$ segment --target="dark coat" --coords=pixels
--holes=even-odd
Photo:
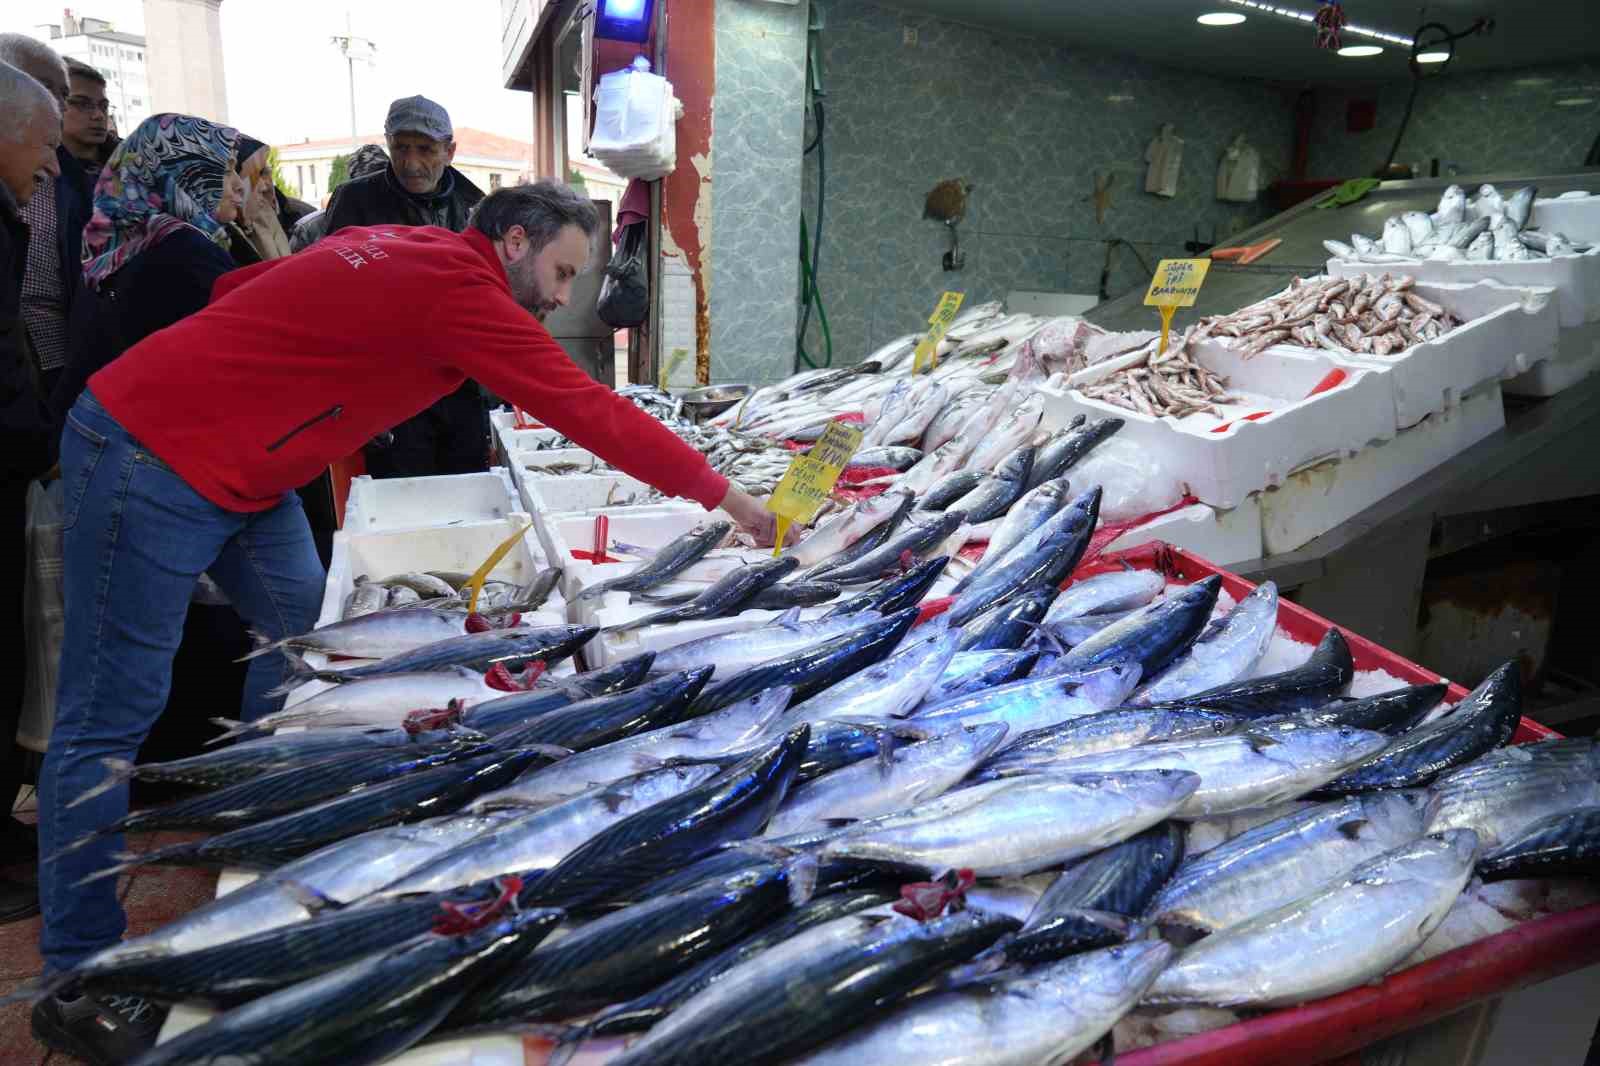
[[[330,234],[348,226],[400,225],[415,226],[439,226],[458,233],[465,230],[472,209],[484,195],[466,178],[452,167],[446,169],[440,190],[425,197],[411,194],[400,184],[390,166],[380,172],[343,183],[335,191],[326,213],[328,222],[324,232]]]
[[[21,314],[21,290],[30,234],[8,190],[0,189],[0,478],[19,480],[39,476],[54,463],[55,448],[50,425],[39,396],[37,371]]]

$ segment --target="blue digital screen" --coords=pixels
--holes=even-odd
[[[600,0],[596,17],[595,34],[602,38],[644,42],[650,35],[652,0]]]

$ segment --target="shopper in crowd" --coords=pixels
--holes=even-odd
[[[110,134],[110,104],[105,77],[92,66],[72,57],[66,57],[69,80],[69,90],[63,120],[63,147],[80,167],[90,195],[104,161],[101,152]]]
[[[140,124],[121,145],[101,175],[92,219],[84,233],[83,289],[70,329],[66,370],[51,396],[50,408],[59,426],[91,375],[150,334],[163,329],[207,305],[215,280],[236,266],[228,250],[227,224],[237,218],[243,204],[244,180],[233,164],[238,131],[198,118],[167,113],[154,116]]]
[[[327,211],[326,231],[332,233],[347,226],[403,225],[410,226],[438,226],[459,233],[466,228],[470,211],[483,195],[469,180],[450,165],[456,149],[450,116],[442,106],[419,95],[393,101],[384,124],[390,164],[378,173],[343,183],[335,192]],[[368,473],[378,478],[456,474],[484,470],[489,452],[485,402],[476,382],[469,380],[425,411],[392,428],[392,441],[367,446],[365,456]]]
[[[26,861],[37,852],[34,831],[18,822],[11,813],[21,786],[24,755],[14,742],[24,687],[25,647],[21,637],[26,500],[29,484],[52,464],[47,418],[43,416],[22,309],[22,291],[31,237],[22,212],[33,199],[50,196],[60,167],[55,153],[60,137],[60,109],[50,90],[9,63],[0,62],[0,560],[0,610],[4,617],[0,650],[0,805],[0,863]],[[38,911],[37,893],[34,884],[0,876],[0,922],[15,921]]]
[[[587,197],[563,185],[544,183],[499,190],[481,203],[467,232],[392,226],[344,229],[302,252],[220,277],[210,306],[144,341],[94,376],[67,418],[61,472],[66,485],[65,634],[56,723],[40,778],[41,848],[51,855],[122,816],[128,808],[125,785],[70,805],[104,779],[105,758],[132,759],[162,707],[193,581],[206,571],[268,641],[306,630],[315,622],[325,583],[294,488],[375,434],[458,387],[469,373],[612,464],[665,492],[717,507],[770,540],[773,521],[761,502],[739,491],[671,431],[574,365],[533,314],[566,304],[574,278],[588,264],[599,218]],[[107,834],[41,868],[42,950],[49,971],[64,969],[116,941],[125,928],[112,879],[79,883],[112,863],[121,838]],[[262,656],[251,662],[242,716],[253,721],[278,705],[265,694],[283,678],[283,660]],[[48,1021],[35,1032],[92,1035],[52,999],[36,1008]],[[397,307],[422,308],[421,317],[395,314]]]
[[[227,227],[230,237],[230,252],[237,265],[245,266],[291,254],[288,239],[278,219],[278,208],[267,144],[242,135],[238,143],[236,168],[243,180],[245,189],[243,211]]]
[[[115,116],[111,114],[107,121],[107,136],[97,155],[98,160],[101,167],[107,162],[120,144],[121,140],[116,121]]]
[[[389,158],[383,147],[375,144],[366,144],[348,157],[346,178],[347,182],[381,173],[389,168]],[[327,210],[316,210],[302,217],[296,224],[291,232],[291,250],[297,252],[319,240],[327,234]]]

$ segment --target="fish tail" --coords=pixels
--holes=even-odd
[[[80,887],[110,877],[115,877],[145,865],[158,862],[165,858],[189,850],[190,845],[178,845],[143,853],[127,852],[119,852],[112,857],[119,861],[112,866],[88,875],[75,883],[72,887]]]
[[[808,903],[815,893],[819,875],[819,861],[814,853],[802,853],[789,860],[785,865],[785,873],[789,891],[789,900],[792,907],[800,907]]]
[[[106,827],[88,832],[76,840],[69,843],[48,856],[42,856],[39,861],[40,867],[55,862],[64,857],[99,839],[107,833],[121,831],[121,824],[119,822]]]
[[[337,683],[347,679],[337,671],[319,670],[311,665],[298,653],[284,645],[278,649],[288,661],[288,665],[285,678],[282,683],[267,691],[264,695],[271,697],[285,694],[305,683],[314,680]]]
[[[260,727],[254,723],[246,723],[226,718],[217,717],[209,719],[210,723],[224,730],[223,734],[206,742],[206,746],[211,746],[235,739],[257,731]]]
[[[8,992],[0,995],[0,1006],[24,1000],[39,1001],[62,990],[77,978],[72,970],[65,970],[52,974],[42,974],[18,984]]]
[[[593,1022],[582,1025],[550,1027],[558,1031],[543,1034],[553,1040],[553,1046],[547,1055],[547,1066],[565,1066],[592,1035],[594,1031]]]
[[[274,642],[268,635],[253,627],[249,629],[249,635],[255,643],[254,649],[245,655],[235,660],[235,662],[242,662],[256,658],[286,645],[290,638]]]
[[[68,809],[76,807],[89,800],[107,792],[137,776],[138,769],[134,763],[125,759],[108,757],[100,759],[108,774],[100,783],[85,791],[66,805]]]

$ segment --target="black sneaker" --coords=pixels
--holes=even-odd
[[[165,1008],[140,997],[83,994],[72,1001],[49,995],[32,1009],[32,1031],[37,1040],[49,1047],[67,1053],[95,1066],[121,1066],[154,1046],[167,1012]]]
[[[0,925],[25,919],[38,914],[40,909],[36,883],[7,878],[0,878]]]

